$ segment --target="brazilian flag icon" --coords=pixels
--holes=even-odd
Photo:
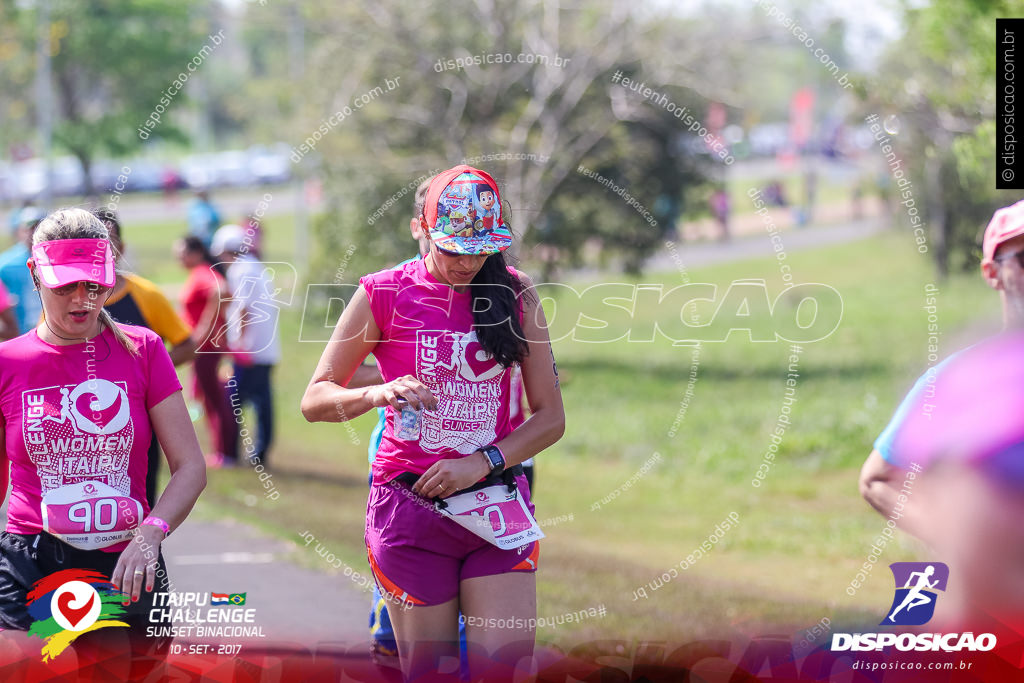
[[[230,594],[228,599],[231,604],[238,606],[245,605],[246,601],[246,597],[247,593],[241,593],[239,594]]]

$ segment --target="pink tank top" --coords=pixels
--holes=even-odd
[[[373,468],[375,481],[386,482],[405,471],[420,474],[439,459],[463,457],[508,435],[511,431],[509,409],[511,393],[510,380],[511,370],[503,367],[484,352],[472,328],[471,287],[461,293],[439,282],[429,273],[423,260],[416,260],[398,268],[378,272],[361,278],[360,282],[369,297],[372,313],[383,338],[373,351],[380,372],[386,383],[407,374],[417,377],[439,400],[435,411],[421,411],[417,416],[387,407],[385,429]]]

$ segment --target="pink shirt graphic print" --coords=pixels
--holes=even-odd
[[[140,357],[131,356],[107,329],[89,342],[66,346],[47,345],[34,330],[0,346],[0,408],[5,424],[6,454],[11,463],[12,494],[9,509],[8,532],[32,535],[44,530],[79,548],[117,550],[123,547],[122,541],[148,511],[145,501],[146,453],[152,433],[148,410],[181,387],[161,339],[154,333],[141,327],[121,326],[140,349]]]
[[[439,400],[435,411],[424,411],[421,418],[420,448],[429,453],[438,453],[444,450],[451,450],[466,455],[497,440],[497,419],[506,403],[501,399],[508,388],[508,372],[485,352],[478,341],[476,332],[418,331],[416,341],[416,375]]]
[[[421,473],[439,459],[464,456],[505,437],[512,430],[509,421],[510,369],[504,368],[484,351],[473,328],[470,290],[458,292],[431,277],[422,259],[395,268],[365,276],[360,281],[369,298],[372,312],[383,338],[372,351],[385,382],[409,374],[416,376],[438,399],[437,410],[420,412],[416,426],[403,422],[403,412],[388,407],[386,425],[374,465],[375,476],[385,482],[405,471]]]

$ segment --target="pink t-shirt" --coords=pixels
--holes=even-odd
[[[418,378],[438,399],[437,410],[420,412],[418,424],[409,421],[403,430],[401,413],[388,406],[384,433],[373,467],[375,481],[388,481],[404,471],[422,474],[432,464],[441,459],[465,456],[508,435],[511,430],[509,414],[510,369],[504,368],[484,352],[473,329],[470,288],[461,293],[439,282],[429,273],[423,260],[416,260],[399,267],[365,276],[360,281],[369,298],[373,316],[382,334],[382,341],[372,350],[384,382],[409,374]]]
[[[152,433],[148,410],[182,387],[160,336],[144,327],[119,325],[141,351],[137,358],[124,349],[108,329],[88,342],[65,346],[52,345],[40,339],[35,329],[0,345],[0,405],[12,490],[8,512],[8,532],[33,535],[44,529],[80,547],[102,547],[107,551],[120,551],[128,543],[104,544],[138,524],[149,511],[146,495],[147,453]]]

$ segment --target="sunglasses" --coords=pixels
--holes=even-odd
[[[452,258],[456,258],[465,255],[458,252],[451,251],[447,250],[435,245],[436,248],[439,254]]]
[[[1024,270],[1024,250],[1023,250],[1012,253],[1003,255],[998,258],[992,259],[995,261],[1001,263],[1009,260],[1016,257],[1019,266]]]
[[[99,295],[112,289],[94,282],[82,281],[78,281],[59,287],[50,289],[50,291],[59,296],[67,296],[78,290],[79,284],[84,284],[86,291],[90,296]]]
[[[471,254],[465,254],[444,249],[435,244],[435,248],[437,249],[438,253],[444,256],[451,258],[455,258],[467,256],[491,256],[491,253]]]

